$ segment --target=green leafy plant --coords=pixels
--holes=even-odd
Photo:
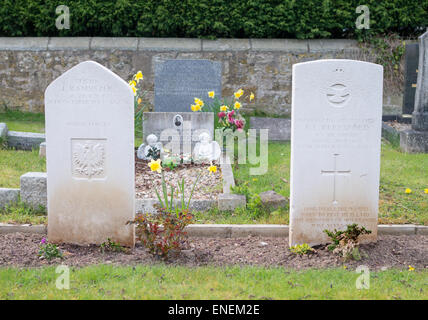
[[[336,254],[338,254],[347,260],[352,258],[356,260],[361,260],[361,255],[359,251],[359,237],[362,235],[369,234],[372,232],[364,228],[365,227],[360,227],[356,224],[352,224],[347,226],[346,230],[342,231],[334,230],[335,231],[324,230],[333,243],[328,246],[329,250]]]
[[[154,189],[155,192],[160,204],[160,208],[161,208],[167,212],[171,213],[175,213],[177,216],[181,213],[189,210],[191,200],[193,196],[194,191],[198,181],[201,175],[201,173],[198,175],[192,187],[191,192],[186,202],[185,197],[185,191],[184,178],[178,183],[178,187],[180,194],[180,206],[174,205],[174,199],[175,187],[171,185],[170,188],[170,197],[168,197],[168,189],[167,185],[165,181],[164,173],[163,170],[161,174],[162,176],[161,180],[162,198],[155,186]]]
[[[40,0],[31,0],[21,1],[3,0],[0,9],[0,36],[16,37],[31,36],[93,36],[116,37],[140,37],[223,38],[349,38],[371,33],[391,32],[395,31],[407,36],[418,33],[427,23],[428,4],[427,0],[411,1],[395,0],[381,1],[369,0],[363,3],[370,7],[370,30],[360,30],[355,27],[355,21],[358,16],[356,8],[361,2],[354,0],[321,1],[317,0],[285,0],[277,1],[255,0],[249,1],[227,0],[189,0],[185,1],[171,0],[148,0],[142,1],[120,0],[94,0],[90,1],[68,0],[63,3],[70,8],[70,19],[77,22],[71,28],[58,30],[55,25],[55,8],[59,5],[57,0],[44,0],[42,6]]]
[[[188,200],[185,199],[185,188],[184,177],[178,184],[178,188],[180,195],[180,203],[178,206],[174,201],[175,186],[171,186],[169,198],[168,194],[168,190],[161,164],[160,159],[154,161],[153,159],[149,164],[152,171],[156,171],[161,173],[161,183],[162,197],[154,185],[154,189],[159,202],[158,210],[157,214],[139,214],[134,220],[127,223],[136,225],[136,229],[137,237],[148,250],[152,254],[166,258],[171,250],[180,250],[185,242],[187,234],[183,229],[192,222],[193,216],[189,210],[192,197],[196,186],[202,173],[198,175],[193,185]]]
[[[102,253],[104,253],[108,251],[111,252],[126,252],[126,248],[125,248],[118,243],[113,241],[109,238],[106,239],[108,240],[104,242],[100,245],[100,249]]]
[[[173,170],[178,166],[177,161],[176,159],[172,158],[166,158],[168,159],[164,159],[162,162],[163,167],[168,169],[172,171]]]
[[[48,242],[46,238],[43,238],[40,243],[38,255],[41,259],[51,260],[55,258],[63,258],[63,255],[59,248],[55,244],[49,243]]]
[[[303,255],[315,252],[316,251],[307,244],[308,243],[304,243],[300,245],[296,245],[289,248],[291,252],[292,252],[299,255]]]
[[[159,148],[155,147],[152,147],[148,150],[147,155],[148,157],[154,160],[156,160],[160,158],[160,156],[161,150]]]
[[[152,254],[167,259],[168,257],[168,253],[172,250],[181,250],[187,239],[187,234],[183,229],[192,222],[193,216],[190,212],[184,211],[172,214],[164,209],[166,208],[161,208],[157,214],[140,214],[132,221],[130,223],[136,225],[136,234],[137,238],[148,250]]]

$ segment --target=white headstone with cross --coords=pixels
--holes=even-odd
[[[134,175],[134,95],[128,84],[118,76],[98,63],[91,61],[87,61],[79,64],[62,75],[50,84],[45,93],[46,141],[48,146],[47,155],[48,231],[48,240],[52,242],[60,242],[82,244],[92,243],[97,244],[104,242],[109,238],[123,245],[134,246],[134,228],[126,223],[134,218],[134,200],[135,196]]]
[[[372,231],[369,236],[365,236],[365,240],[377,240],[377,230],[380,159],[383,71],[382,66],[365,62],[349,60],[320,60],[293,65],[291,159],[290,245],[306,243],[314,245],[328,242],[328,237],[322,230],[344,230],[348,224],[356,223]]]

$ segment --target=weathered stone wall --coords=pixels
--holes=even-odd
[[[44,111],[44,92],[48,84],[62,73],[78,63],[87,60],[97,61],[127,80],[139,69],[144,73],[144,89],[148,91],[149,103],[153,103],[154,71],[154,64],[161,59],[210,59],[222,62],[222,97],[229,97],[239,88],[254,92],[257,100],[250,105],[244,105],[245,108],[255,108],[259,111],[269,114],[285,116],[290,115],[292,64],[319,59],[342,58],[373,61],[373,57],[368,57],[362,53],[355,41],[344,40],[244,39],[221,39],[217,40],[146,38],[102,38],[98,37],[64,38],[0,38],[0,103],[8,108],[34,112]],[[391,94],[386,87],[384,94],[384,114],[397,114],[401,112],[402,97]]]

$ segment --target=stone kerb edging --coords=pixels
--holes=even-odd
[[[26,132],[13,131],[9,131],[7,125],[4,123],[0,123],[0,139],[3,144],[3,140],[8,147],[13,148],[17,150],[27,150],[38,149],[41,143],[45,142],[45,134],[40,133]]]
[[[67,50],[79,51],[80,50],[117,50],[140,51],[176,51],[199,52],[238,51],[278,51],[300,53],[330,52],[359,50],[358,42],[354,40],[344,39],[309,39],[305,40],[295,39],[223,39],[211,40],[191,38],[167,38],[103,37],[0,37],[0,51],[44,51]]]
[[[193,224],[186,227],[189,237],[208,237],[231,238],[236,238],[252,236],[288,238],[289,226],[287,225],[244,225],[222,224]],[[378,235],[423,235],[428,236],[428,226],[424,226],[407,224],[405,225],[378,225]],[[0,234],[15,233],[15,232],[41,234],[47,234],[47,227],[44,225],[31,225],[27,224],[21,225],[16,225],[0,223]]]

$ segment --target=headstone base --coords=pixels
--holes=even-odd
[[[412,115],[412,128],[416,130],[423,131],[428,131],[428,112],[418,112],[414,111]]]
[[[400,133],[400,147],[404,152],[409,153],[428,153],[428,131],[405,130]]]

